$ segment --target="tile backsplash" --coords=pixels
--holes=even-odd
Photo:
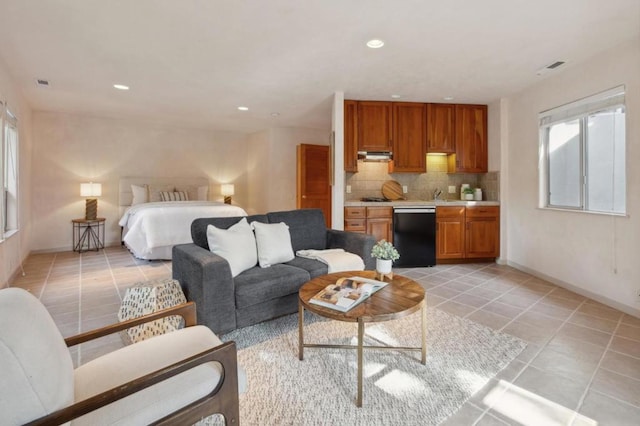
[[[351,185],[351,194],[345,193],[345,200],[353,200],[365,197],[382,197],[381,188],[384,182],[390,180],[397,180],[402,186],[407,186],[408,193],[404,196],[408,199],[432,200],[434,191],[439,188],[442,192],[441,198],[452,199],[460,199],[460,185],[467,182],[473,188],[480,187],[483,191],[483,200],[499,201],[499,172],[492,172],[481,174],[447,174],[447,156],[431,156],[427,157],[427,173],[388,173],[388,163],[368,162],[358,161],[358,173],[346,173],[346,185]],[[456,186],[456,194],[448,194],[448,186]]]

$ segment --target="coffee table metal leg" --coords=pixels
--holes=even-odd
[[[364,325],[362,318],[358,318],[358,337],[357,360],[357,373],[358,375],[357,380],[358,384],[357,395],[357,399],[356,403],[357,407],[362,407],[363,401],[362,389],[363,387],[363,347]]]
[[[299,356],[299,360],[303,360],[304,344],[303,345],[304,339],[303,335],[304,319],[304,308],[301,302],[299,302]]]
[[[421,363],[426,366],[426,340],[427,330],[426,307],[426,302],[421,309],[421,317],[422,327],[421,334],[422,334],[421,338],[422,342],[421,351]]]

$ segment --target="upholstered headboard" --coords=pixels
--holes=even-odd
[[[125,209],[131,205],[133,197],[131,185],[148,186],[151,188],[155,186],[160,187],[165,186],[175,188],[178,190],[184,190],[189,187],[210,186],[209,178],[205,177],[122,177],[119,182],[119,203],[121,216]]]

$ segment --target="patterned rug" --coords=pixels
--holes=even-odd
[[[436,425],[458,410],[465,401],[481,388],[524,349],[526,343],[516,338],[433,308],[428,308],[427,365],[419,363],[419,352],[364,350],[363,408],[356,408],[357,368],[356,350],[343,349],[305,348],[304,361],[298,361],[297,313],[221,336],[222,341],[236,340],[239,350],[239,362],[248,374],[248,392],[240,396],[240,423],[244,425]],[[420,346],[420,314],[416,313],[403,319],[366,325],[365,344],[379,345],[383,343],[398,346]],[[309,313],[305,320],[305,343],[356,344],[357,325],[324,319]],[[218,424],[219,417],[201,423]]]

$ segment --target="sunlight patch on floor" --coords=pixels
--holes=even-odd
[[[483,403],[497,412],[523,425],[566,425],[571,424],[574,419],[579,421],[581,425],[590,426],[597,426],[598,422],[589,418],[579,414],[572,410],[538,395],[502,380],[483,398]]]
[[[458,382],[467,385],[472,389],[480,389],[487,382],[488,378],[467,370],[458,370],[454,373],[458,379]]]
[[[428,391],[425,385],[418,377],[396,369],[394,369],[375,382],[375,385],[388,394],[398,397],[420,394],[425,395]]]

